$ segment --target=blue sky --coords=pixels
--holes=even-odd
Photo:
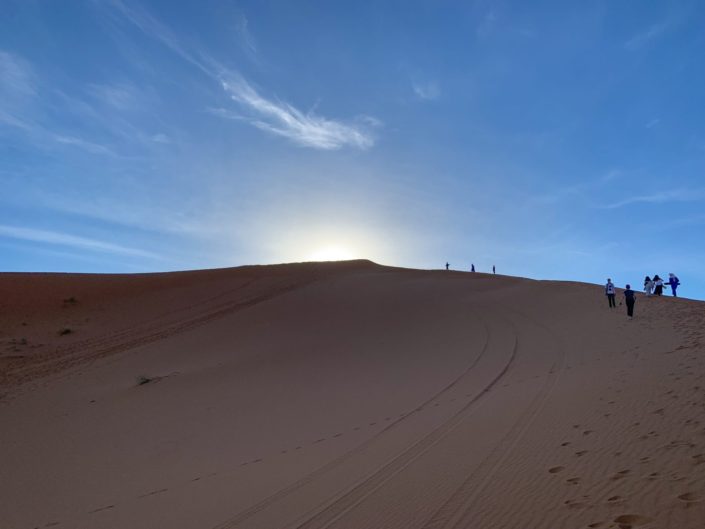
[[[385,264],[427,268],[451,267],[486,271],[495,263],[500,273],[540,278],[640,284],[644,275],[676,273],[682,281],[682,295],[705,299],[705,125],[705,9],[697,2],[321,2],[89,0],[71,2],[3,0],[0,27],[0,247],[4,271],[141,272],[344,257],[366,257]]]

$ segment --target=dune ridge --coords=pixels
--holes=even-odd
[[[599,286],[468,273],[391,268],[364,261],[283,265],[139,275],[0,274],[3,352],[0,356],[1,483],[0,526],[14,528],[55,527],[298,528],[655,527],[701,528],[705,515],[705,303],[671,298],[638,299],[635,319],[628,322],[622,306],[610,311]]]

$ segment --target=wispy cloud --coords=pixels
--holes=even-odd
[[[242,75],[225,67],[207,53],[201,50],[191,51],[184,46],[171,30],[141,8],[132,7],[119,0],[112,0],[111,4],[129,21],[147,35],[159,41],[185,60],[195,66],[218,83],[233,101],[237,103],[250,114],[242,117],[245,121],[259,129],[288,139],[299,145],[324,150],[332,150],[347,146],[365,149],[374,145],[375,139],[365,125],[369,125],[369,120],[359,120],[360,124],[345,123],[320,116],[310,112],[303,112],[292,105],[283,101],[268,99],[260,94]],[[233,117],[217,109],[215,113],[223,117]],[[246,22],[242,28],[247,29]]]
[[[138,98],[135,87],[130,84],[124,83],[115,83],[113,84],[93,84],[88,87],[88,91],[94,98],[107,105],[119,110],[125,110],[134,107]]]
[[[14,54],[0,50],[0,96],[7,98],[30,97],[36,93],[36,79],[33,71],[29,63],[22,58]]]
[[[496,12],[490,11],[485,14],[480,22],[476,28],[476,35],[481,38],[490,35],[494,31],[498,18],[499,18]]]
[[[81,149],[93,154],[115,154],[110,148],[63,132],[57,132],[57,128],[52,125],[47,112],[47,104],[39,96],[40,81],[31,64],[22,57],[0,50],[0,125],[4,125],[21,131],[29,141],[41,147],[61,145],[65,145]]]
[[[677,189],[675,190],[665,191],[648,195],[641,195],[627,198],[611,204],[600,206],[603,209],[614,209],[623,207],[628,205],[641,203],[654,204],[660,204],[678,202],[695,202],[705,199],[705,189]]]
[[[228,93],[232,100],[240,104],[253,114],[246,119],[254,126],[270,133],[285,137],[298,144],[304,146],[330,150],[339,148],[347,145],[363,149],[371,147],[374,143],[373,137],[359,126],[348,125],[319,116],[311,112],[304,113],[287,103],[263,98],[241,75],[231,75],[226,79],[221,80],[222,87]]]
[[[51,136],[56,143],[67,145],[74,146],[92,154],[101,154],[115,156],[115,152],[111,149],[101,144],[92,142],[76,137],[57,134],[51,134]]]
[[[243,47],[249,54],[253,56],[257,53],[257,46],[254,38],[249,29],[249,21],[244,14],[239,14],[235,27]]]
[[[157,40],[187,61],[201,70],[208,75],[212,75],[212,68],[207,64],[207,58],[200,57],[198,54],[192,53],[183,46],[180,41],[168,27],[162,23],[141,7],[134,5],[129,5],[121,0],[109,0],[109,4],[113,6],[126,20],[135,26],[146,35]]]
[[[424,100],[434,100],[439,98],[441,94],[440,85],[435,81],[432,81],[424,83],[418,82],[413,82],[412,86],[414,93],[419,99]]]
[[[4,225],[0,225],[0,236],[34,242],[73,247],[92,251],[126,255],[137,257],[156,258],[161,258],[155,253],[97,240],[64,233],[13,226]]]
[[[600,182],[604,183],[613,181],[614,180],[621,177],[623,174],[622,170],[616,169],[611,169],[605,173],[600,179]]]
[[[668,19],[661,22],[654,24],[645,30],[635,35],[624,44],[625,49],[632,51],[636,51],[675,27],[677,21],[674,19]]]
[[[26,130],[31,129],[32,125],[22,116],[23,110],[36,93],[37,87],[36,76],[30,64],[22,58],[14,54],[0,50],[0,123],[9,126]]]

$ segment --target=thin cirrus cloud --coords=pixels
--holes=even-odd
[[[235,26],[241,41],[244,49],[249,53],[253,55],[257,54],[257,47],[254,38],[249,30],[249,22],[247,18],[244,14],[240,14]]]
[[[263,97],[240,75],[232,75],[226,80],[222,80],[221,85],[231,99],[250,111],[252,116],[243,118],[257,128],[288,139],[302,146],[328,150],[338,149],[346,145],[364,149],[371,147],[374,143],[372,136],[360,127],[351,126],[310,113],[304,113],[287,103],[271,101]]]
[[[412,87],[415,95],[422,100],[434,100],[439,98],[441,93],[440,88],[437,82],[433,81],[425,83],[416,82],[412,83]]]
[[[132,256],[136,257],[155,258],[160,258],[157,254],[142,250],[88,238],[58,232],[13,226],[5,225],[0,225],[0,236],[21,240],[45,243],[54,245],[67,246],[86,250]]]
[[[237,103],[249,115],[237,116],[253,126],[268,133],[285,138],[301,146],[324,150],[333,150],[348,146],[362,149],[366,149],[374,145],[375,139],[368,127],[380,124],[378,120],[365,116],[359,117],[356,124],[344,123],[311,113],[303,112],[289,103],[268,99],[263,96],[240,74],[225,67],[208,54],[201,50],[190,52],[180,41],[170,29],[141,8],[130,7],[121,0],[112,0],[111,5],[129,21],[146,35],[159,41],[185,60],[195,66],[220,85],[232,100]],[[243,18],[244,22],[239,29],[252,51],[255,51],[254,40],[247,29],[247,20]],[[213,114],[227,118],[233,118],[227,109],[217,109]]]
[[[47,115],[38,96],[40,85],[40,80],[31,64],[20,56],[0,50],[0,124],[21,130],[31,141],[40,146],[57,145],[78,148],[93,154],[104,154],[111,155],[115,154],[111,149],[103,145],[80,138],[74,135],[61,132],[47,120]]]
[[[640,49],[649,43],[658,38],[670,30],[676,25],[676,21],[672,19],[670,19],[654,24],[645,30],[635,35],[624,44],[625,49],[629,51],[635,51]]]
[[[602,209],[615,209],[634,204],[642,203],[651,204],[660,204],[676,202],[695,202],[705,199],[705,189],[696,190],[680,189],[670,191],[666,191],[649,195],[644,195],[632,197],[607,205],[601,206]]]

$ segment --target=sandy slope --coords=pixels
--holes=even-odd
[[[276,266],[136,276],[0,274],[0,499],[0,527],[15,529],[55,526],[73,528],[493,528],[703,528],[705,522],[705,304],[680,299],[639,299],[636,320],[628,321],[622,307],[610,311],[599,287],[576,283],[540,282],[479,274],[401,270],[360,262]],[[138,386],[140,374],[153,380]]]

